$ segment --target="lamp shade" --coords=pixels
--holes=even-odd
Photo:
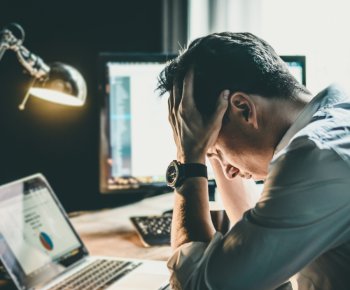
[[[57,62],[50,65],[50,70],[48,74],[44,80],[36,80],[32,87],[29,90],[29,94],[38,98],[39,98],[56,103],[72,106],[82,106],[85,102],[87,91],[86,84],[81,74],[74,68],[68,65],[61,63]]]

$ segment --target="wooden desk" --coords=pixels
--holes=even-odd
[[[145,199],[142,201],[127,206],[87,213],[71,218],[72,223],[84,242],[91,255],[98,255],[144,259],[167,260],[171,253],[171,248],[168,246],[145,248],[141,242],[129,219],[130,216],[145,215],[151,215],[162,214],[165,210],[169,210],[173,205],[173,193],[162,195]]]
[[[171,254],[171,250],[170,246],[155,247],[145,248],[141,242],[129,219],[130,216],[139,215],[151,215],[162,214],[165,210],[169,210],[173,205],[173,193],[162,195],[145,199],[145,200],[129,205],[113,209],[108,209],[91,212],[86,212],[76,213],[70,219],[74,227],[82,239],[88,250],[91,255],[96,255],[142,259],[167,260]],[[14,289],[11,283],[0,281],[0,289],[5,290]]]

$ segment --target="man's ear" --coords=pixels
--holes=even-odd
[[[240,92],[236,92],[230,96],[230,103],[231,109],[235,115],[242,120],[244,122],[251,125],[255,128],[257,129],[258,127],[258,123],[256,106],[251,96],[245,93]]]

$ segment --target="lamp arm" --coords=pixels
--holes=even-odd
[[[4,54],[8,48],[8,45],[5,43],[1,43],[0,41],[0,62]]]
[[[6,51],[6,50],[10,49],[16,52],[17,58],[23,67],[34,77],[38,79],[45,77],[50,71],[50,67],[38,56],[32,53],[26,48],[22,45],[24,37],[24,32],[22,28],[18,24],[14,24],[14,27],[18,29],[23,35],[22,39],[18,39],[12,32],[10,29],[6,28],[0,31],[0,60],[2,59],[3,55]]]
[[[11,31],[7,29],[2,29],[4,30],[0,31],[0,61],[6,51],[6,50],[10,49],[11,45],[18,41],[11,32]]]
[[[26,70],[34,77],[38,79],[45,77],[49,72],[50,71],[50,67],[38,56],[32,53],[27,49],[23,46],[21,46],[16,49],[17,57],[19,61]]]

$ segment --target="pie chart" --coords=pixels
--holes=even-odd
[[[40,241],[42,245],[46,250],[51,251],[53,250],[54,246],[53,242],[49,235],[44,232],[41,232],[39,236],[40,240]]]

